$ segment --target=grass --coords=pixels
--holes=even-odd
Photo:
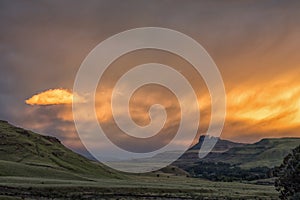
[[[222,162],[227,163],[238,166],[245,169],[253,168],[258,167],[265,167],[272,168],[281,164],[284,157],[293,149],[300,144],[300,138],[272,138],[270,139],[263,139],[257,143],[251,144],[247,144],[243,146],[238,147],[234,147],[225,152],[219,153],[214,152],[205,157],[202,161],[218,162]],[[187,160],[178,160],[177,163],[184,165],[187,163]],[[199,159],[194,159],[195,161],[198,160],[199,162]]]
[[[0,177],[0,195],[13,196],[23,198],[40,198],[49,199],[54,198],[58,199],[75,198],[85,199],[98,198],[121,198],[125,199],[140,198],[160,198],[164,199],[173,198],[195,199],[193,198],[203,199],[277,199],[277,193],[272,186],[265,186],[250,184],[231,182],[232,183],[220,182],[213,182],[205,180],[191,178],[187,178],[183,176],[167,176],[157,177],[141,175],[139,176],[133,175],[126,179],[96,179],[88,181],[76,180],[61,180],[53,179],[31,178],[9,177]]]
[[[10,176],[35,177],[59,179],[63,179],[72,180],[72,179],[77,180],[85,180],[88,178],[84,178],[77,174],[73,173],[63,170],[61,170],[49,167],[43,167],[33,166],[26,164],[18,163],[7,161],[0,160],[0,167],[1,171],[0,172],[0,176]]]
[[[230,182],[217,182],[187,177],[186,172],[176,167],[168,167],[158,172],[152,173],[135,175],[116,172],[99,163],[93,162],[77,154],[66,148],[55,138],[41,135],[19,128],[13,126],[4,121],[0,121],[0,199],[106,199],[202,199],[277,199],[277,193],[273,186],[257,185],[248,183]],[[265,154],[262,158],[270,156]],[[278,146],[283,149],[279,144]]]
[[[43,136],[11,125],[6,122],[0,121],[0,175],[5,176],[3,175],[9,176],[13,175],[17,176],[36,177],[45,177],[56,178],[54,177],[70,178],[74,176],[79,176],[83,174],[87,177],[100,178],[122,178],[123,175],[107,168],[103,165],[99,163],[95,163],[77,154],[63,146],[55,137]]]
[[[245,168],[261,167],[265,166],[266,167],[270,167],[279,166],[282,162],[283,158],[294,148],[300,144],[300,138],[281,138],[277,139],[264,139],[257,143],[249,145],[248,144],[244,150],[243,151],[249,154],[244,158],[246,158],[240,166],[240,167]],[[250,154],[249,150],[247,146],[251,146],[251,149],[258,149],[259,151],[255,154]]]

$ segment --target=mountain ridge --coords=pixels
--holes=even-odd
[[[189,171],[189,168],[194,167],[201,164],[202,165],[206,163],[212,164],[222,163],[248,170],[265,167],[270,169],[281,164],[283,159],[293,148],[297,147],[300,143],[300,138],[295,137],[273,138],[264,138],[254,143],[248,144],[231,142],[231,141],[219,139],[211,152],[209,152],[207,156],[201,159],[198,156],[198,152],[203,142],[205,136],[201,136],[198,143],[193,146],[186,152],[176,161],[172,164],[184,170]]]
[[[15,176],[40,177],[47,176],[51,174],[50,178],[62,177],[66,179],[85,179],[89,177],[95,177],[104,178],[109,177],[122,178],[125,176],[111,169],[96,161],[92,161],[66,148],[56,137],[40,135],[31,131],[16,127],[3,120],[0,120],[0,176]],[[281,164],[283,157],[287,155],[291,149],[300,144],[300,138],[289,137],[281,138],[264,138],[255,143],[247,144],[234,142],[227,140],[219,139],[213,149],[205,158],[201,159],[198,156],[198,152],[204,140],[205,136],[201,136],[198,143],[193,146],[187,151],[176,161],[172,164],[170,169],[174,169],[172,166],[181,168],[176,171],[183,174],[191,168],[204,163],[223,163],[244,169],[251,169],[259,167],[263,167],[272,168]],[[169,155],[166,153],[161,155],[161,159]],[[165,169],[169,172],[173,171]]]
[[[89,177],[108,178],[114,177],[117,178],[122,178],[122,175],[112,170],[100,163],[94,162],[80,155],[65,147],[57,138],[50,136],[46,136],[35,133],[31,131],[14,126],[3,120],[0,120],[0,176],[17,176],[37,177],[50,176],[50,178],[57,178],[56,174],[67,179],[84,179]]]

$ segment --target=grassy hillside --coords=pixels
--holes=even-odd
[[[0,176],[14,176],[37,177],[51,178],[70,179],[84,179],[89,177],[108,178],[114,177],[119,178],[123,176],[109,169],[98,163],[95,163],[77,154],[63,146],[58,139],[48,136],[43,136],[11,125],[4,121],[0,121]]]
[[[183,168],[187,165],[191,165],[197,162],[221,162],[226,163],[240,167],[246,169],[258,167],[266,167],[271,168],[280,165],[284,157],[294,148],[300,144],[300,138],[277,138],[263,139],[257,143],[251,144],[246,144],[236,143],[220,139],[219,140],[212,151],[205,158],[201,159],[198,158],[198,151],[201,147],[203,139],[200,138],[199,143],[194,146],[189,150],[177,161],[174,164]]]
[[[117,199],[213,199],[277,199],[277,193],[272,186],[266,186],[243,183],[232,183],[214,182],[206,180],[193,178],[188,178],[186,172],[176,167],[168,167],[158,172],[143,174],[133,175],[118,173],[108,169],[102,165],[91,161],[79,155],[64,147],[56,138],[37,134],[30,131],[15,127],[4,121],[0,121],[0,199]]]
[[[257,167],[267,167],[271,168],[277,166],[281,164],[284,157],[293,149],[300,144],[300,138],[274,138],[270,139],[263,139],[256,143],[252,144],[248,144],[241,147],[234,147],[225,152],[219,154],[217,153],[213,153],[208,156],[204,159],[205,161],[222,162],[228,163],[240,166],[240,167],[245,169]]]
[[[282,162],[284,157],[293,149],[300,144],[300,138],[277,138],[275,139],[265,139],[253,144],[245,144],[233,143],[229,141],[219,140],[212,152],[209,153],[205,158],[201,159],[198,158],[198,150],[201,146],[201,140],[193,147],[198,147],[198,149],[192,148],[183,155],[180,159],[172,164],[188,172],[191,176],[203,178],[216,181],[238,181],[245,180],[249,181],[272,178],[273,176],[272,170],[275,166],[279,166]],[[270,179],[270,181],[262,181],[268,184],[273,184],[274,179]]]

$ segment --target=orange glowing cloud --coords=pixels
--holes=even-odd
[[[78,97],[78,95],[75,95],[70,91],[66,89],[49,89],[49,90],[42,92],[33,96],[25,101],[27,105],[49,105],[68,104],[72,104],[74,98],[75,100],[75,97],[77,101],[83,101],[83,99],[82,97]]]
[[[288,76],[279,76],[270,81],[265,82],[261,82],[258,84],[245,84],[227,91],[227,114],[226,121],[222,137],[229,139],[246,142],[254,142],[261,138],[270,137],[300,137],[299,127],[300,129],[300,82],[293,74]]]
[[[268,137],[299,137],[300,119],[300,82],[295,76],[291,74],[277,76],[272,80],[267,80],[263,82],[245,82],[239,85],[227,89],[227,113],[222,138],[243,142],[254,142],[261,138]],[[164,106],[169,112],[166,128],[167,132],[177,131],[177,126],[180,122],[180,111],[175,99],[162,88],[154,88],[149,86],[141,88],[134,93],[129,104],[119,109],[116,113],[123,118],[129,106],[130,116],[134,122],[141,126],[149,125],[149,107],[154,104],[158,103]],[[71,107],[69,106],[72,102],[75,95],[70,90],[60,89],[52,89],[36,95],[25,101],[29,105],[52,105],[63,104],[67,105],[58,108],[57,118],[62,121],[73,122],[73,116]],[[103,87],[103,89],[97,92],[95,98],[96,115],[101,125],[108,127],[109,131],[116,133],[117,129],[112,128],[113,118],[111,110],[111,97],[112,89],[108,87]],[[199,130],[199,134],[205,134],[211,117],[211,105],[209,93],[206,93],[198,97],[199,108],[191,106],[190,108],[196,112],[200,108],[201,117]],[[86,113],[86,108],[84,103],[81,108],[76,112],[80,112],[80,120],[88,123],[93,119],[93,115]],[[192,102],[182,102],[186,104],[192,105]],[[84,102],[89,101],[86,97]],[[79,97],[78,100],[83,99]]]
[[[235,89],[228,93],[228,110],[229,114],[228,118],[235,119],[244,120],[248,120],[254,122],[261,122],[267,120],[277,121],[277,126],[282,125],[295,125],[300,123],[300,112],[299,108],[300,102],[300,85],[291,81],[285,82],[281,81],[269,84],[264,84],[257,86],[239,88]]]

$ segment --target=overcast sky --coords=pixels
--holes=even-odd
[[[25,100],[34,95],[49,89],[62,88],[72,90],[76,73],[87,54],[99,43],[110,36],[132,28],[152,26],[169,28],[182,32],[198,41],[207,51],[218,66],[224,80],[228,101],[228,114],[222,138],[243,142],[254,142],[264,137],[300,136],[299,128],[300,118],[300,81],[299,77],[300,73],[300,2],[296,0],[285,1],[277,0],[231,0],[225,1],[209,0],[205,1],[193,0],[155,0],[151,1],[141,0],[116,1],[112,0],[102,1],[97,0],[79,1],[69,0],[29,1],[1,0],[0,8],[0,119],[7,120],[12,123],[41,133],[56,136],[67,146],[79,152],[85,152],[79,140],[71,116],[71,105],[62,105],[34,106],[25,104]],[[137,60],[148,61],[152,59],[141,53],[129,59],[133,63]],[[176,58],[171,58],[167,55],[160,58],[156,51],[150,55],[158,55],[156,59],[172,64]],[[204,121],[207,116],[209,106],[204,108]],[[206,124],[204,124],[199,132],[204,133]]]

